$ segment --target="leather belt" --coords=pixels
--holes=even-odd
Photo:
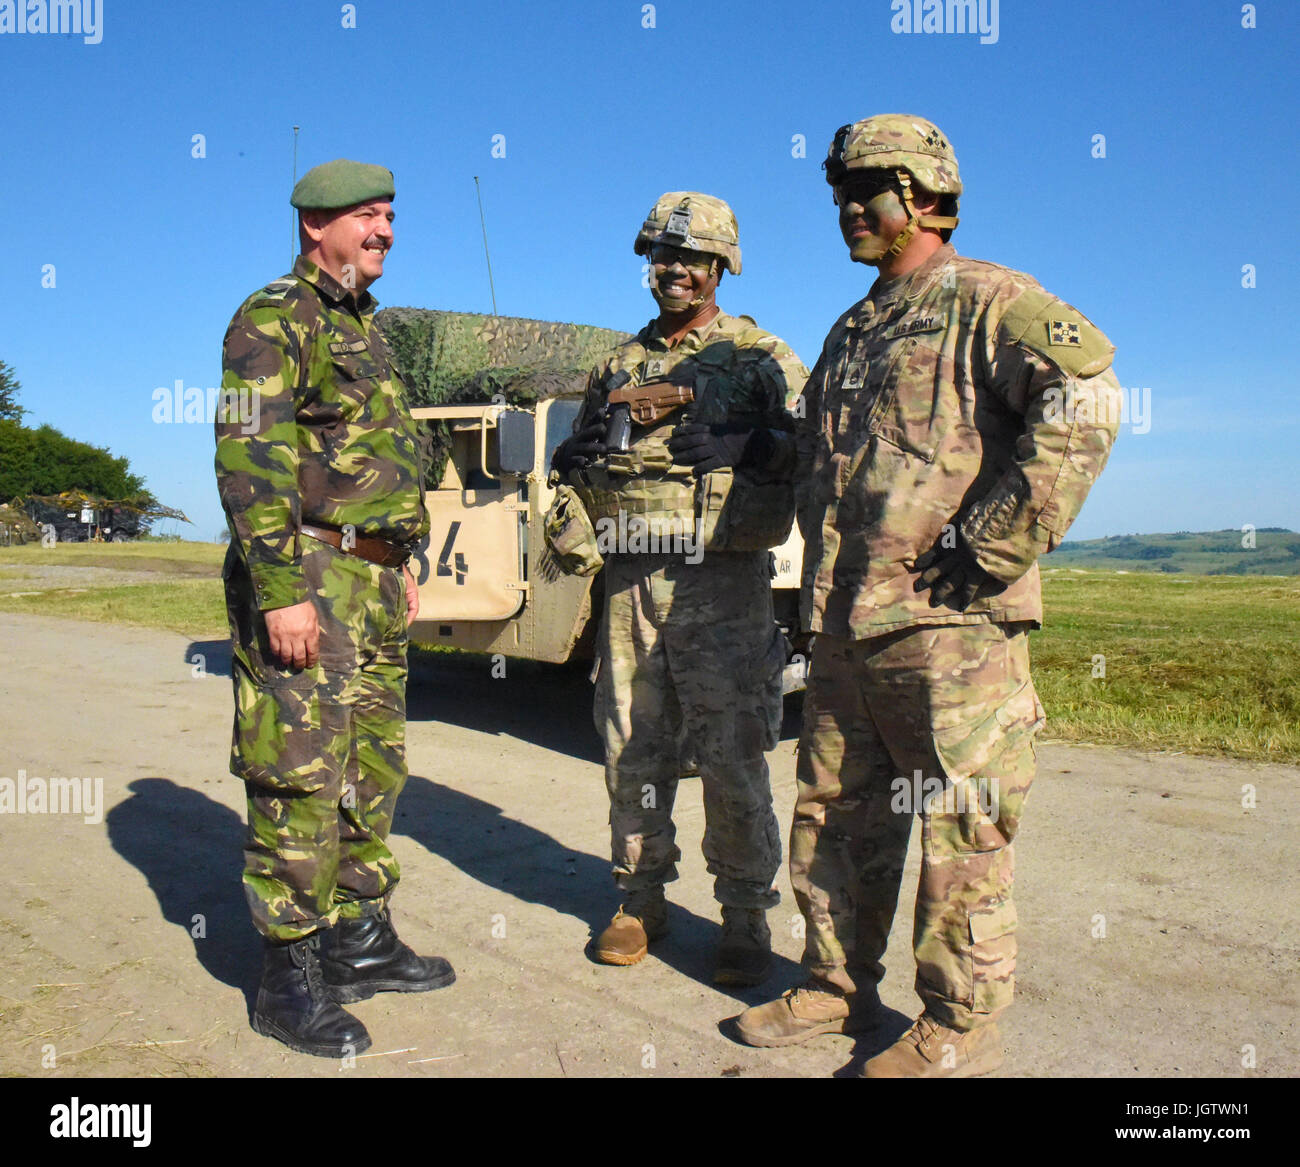
[[[343,547],[344,534],[341,529],[304,523],[299,527],[302,533],[330,545],[343,552],[386,567],[399,567],[405,564],[410,556],[410,550],[404,545],[378,537],[353,534],[348,548]]]

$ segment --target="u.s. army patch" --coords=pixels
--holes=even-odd
[[[1056,345],[1081,346],[1080,325],[1076,322],[1060,320],[1050,320],[1049,325],[1049,344]]]
[[[940,331],[947,327],[947,313],[932,313],[925,315],[906,319],[897,325],[887,333],[887,339],[894,339],[915,334]]]

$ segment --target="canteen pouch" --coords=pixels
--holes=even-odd
[[[567,574],[585,577],[596,574],[603,565],[604,561],[598,546],[595,529],[579,496],[571,486],[561,483],[556,485],[556,495],[543,520],[544,537],[557,565]]]

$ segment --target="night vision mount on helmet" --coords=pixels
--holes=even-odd
[[[635,254],[645,256],[656,245],[668,245],[717,256],[724,268],[739,276],[742,267],[737,220],[729,205],[722,199],[697,192],[678,191],[665,193],[656,201],[637,234],[634,244]],[[663,306],[656,282],[652,276],[651,289],[657,301]],[[701,298],[681,307],[693,308],[704,302]]]

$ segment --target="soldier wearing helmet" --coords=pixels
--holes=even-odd
[[[864,1077],[971,1076],[997,1068],[1003,1055],[994,1020],[1011,1002],[1016,951],[1012,845],[1035,768],[1034,739],[1045,718],[1029,673],[1027,634],[1042,618],[1037,558],[1059,544],[1109,455],[1118,422],[1118,385],[1111,369],[1113,347],[1088,319],[1021,272],[958,256],[949,242],[962,189],[954,150],[936,125],[911,115],[881,115],[845,126],[836,133],[825,165],[849,256],[879,272],[867,295],[835,321],[805,390],[799,422],[797,492],[805,555],[800,615],[815,638],[797,768],[798,793],[790,847],[791,882],[806,925],[807,984],[738,1017],[738,1032],[750,1045],[779,1046],[870,1027],[881,1009],[877,992],[914,814],[922,821],[922,866],[915,908],[915,986],[925,1010],[902,1039],[865,1063]]]
[[[715,298],[724,271],[741,274],[737,220],[724,200],[694,192],[669,192],[655,202],[633,243],[636,254],[648,257],[658,316],[592,370],[574,435],[556,449],[553,465],[569,523],[595,538],[585,562],[565,557],[574,545],[562,528],[550,544],[558,562],[574,571],[605,570],[594,719],[604,742],[615,879],[623,905],[593,946],[601,962],[627,966],[643,960],[651,941],[668,929],[664,885],[677,878],[673,806],[682,750],[694,757],[703,783],[706,825],[703,849],[724,920],[714,977],[721,984],[758,984],[768,973],[772,951],[765,913],[779,901],[772,883],[781,858],[765,754],[778,740],[786,643],[773,617],[768,549],[784,542],[793,524],[793,420],[786,411],[803,387],[808,372],[788,346],[747,317],[722,313]]]

